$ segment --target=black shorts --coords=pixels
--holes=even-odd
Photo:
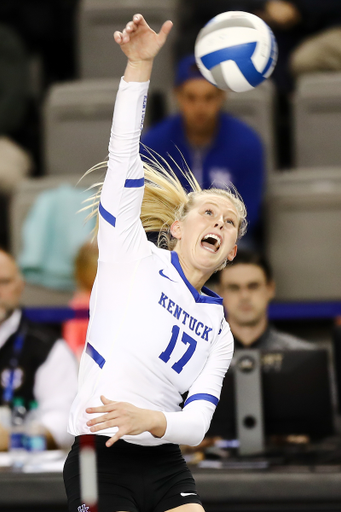
[[[97,460],[98,512],[113,512],[117,511],[140,512],[164,512],[170,509],[189,503],[197,503],[201,505],[201,501],[196,489],[195,481],[182,456],[179,446],[172,444],[166,444],[158,446],[145,446],[135,445],[119,439],[111,448],[104,446],[109,437],[94,434]],[[80,492],[80,479],[79,462],[80,438],[78,435],[65,462],[64,471],[64,480],[68,501],[68,512],[78,512],[84,503],[81,499]]]

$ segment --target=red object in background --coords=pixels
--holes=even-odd
[[[62,335],[79,361],[85,344],[88,325],[88,318],[76,318],[71,320],[66,321],[63,325]],[[74,296],[70,303],[70,307],[75,310],[83,310],[89,308],[90,292],[78,291]]]

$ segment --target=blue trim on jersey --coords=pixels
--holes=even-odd
[[[124,187],[127,188],[136,188],[143,187],[144,185],[144,177],[143,177],[139,179],[126,179]]]
[[[101,369],[102,369],[106,361],[98,352],[89,342],[87,342],[86,351],[86,352],[98,365]]]
[[[218,405],[219,399],[214,396],[210,394],[204,393],[198,393],[191,396],[185,401],[184,406],[184,407],[190,403],[197,400],[204,400],[208,401],[212,403],[216,406]]]
[[[197,303],[206,303],[223,305],[223,299],[217,294],[208,288],[204,287],[203,286],[202,291],[207,295],[201,295],[191,284],[187,279],[182,269],[181,265],[179,261],[178,255],[175,251],[171,251],[171,262],[178,272],[186,285],[192,294],[194,298]]]
[[[115,227],[116,221],[116,217],[115,217],[103,207],[102,203],[100,201],[99,206],[99,212],[104,219],[110,224],[114,227]]]

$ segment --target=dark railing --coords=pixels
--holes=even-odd
[[[341,315],[341,302],[333,301],[335,302],[274,302],[269,305],[269,316],[271,320],[321,320],[332,319]],[[28,318],[34,321],[48,323],[61,323],[67,320],[78,318],[88,318],[88,310],[84,309],[74,310],[69,307],[26,307],[25,311]]]

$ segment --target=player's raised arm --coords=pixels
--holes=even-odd
[[[121,32],[117,31],[114,35],[115,42],[119,45],[127,57],[127,66],[117,94],[110,140],[108,170],[103,187],[99,208],[99,232],[98,236],[99,256],[100,261],[124,261],[143,257],[147,250],[147,239],[140,220],[140,215],[144,189],[144,172],[139,153],[140,134],[143,123],[150,77],[154,58],[162,47],[172,26],[172,21],[165,21],[159,33],[154,32],[141,15],[137,13]]]

